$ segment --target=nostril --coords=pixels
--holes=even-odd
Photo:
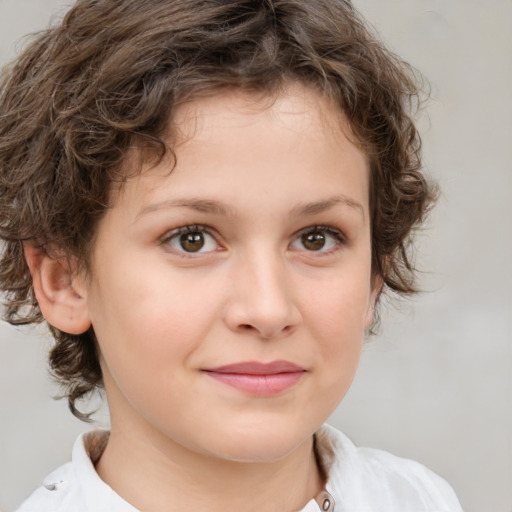
[[[242,331],[249,333],[257,333],[265,338],[271,338],[277,335],[289,334],[293,330],[294,326],[292,325],[287,325],[278,331],[265,332],[264,330],[260,329],[254,325],[250,324],[240,324],[238,328]]]

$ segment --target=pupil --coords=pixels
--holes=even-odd
[[[317,251],[323,248],[325,244],[325,237],[324,233],[318,232],[314,233],[309,233],[302,235],[302,242],[305,248],[309,249],[307,250]]]
[[[180,235],[180,243],[183,249],[188,252],[196,252],[200,250],[204,245],[204,237],[202,233],[198,232],[188,233]]]

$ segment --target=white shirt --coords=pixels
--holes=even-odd
[[[316,433],[316,446],[321,464],[327,475],[326,489],[299,512],[463,512],[453,491],[447,482],[417,462],[397,457],[383,451],[357,447],[342,433],[326,425]],[[17,512],[138,512],[135,508],[124,500],[98,476],[92,461],[97,460],[106,443],[107,432],[95,431],[78,437],[73,448],[72,461],[56,469],[45,478],[42,485],[21,505]]]

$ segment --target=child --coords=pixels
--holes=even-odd
[[[52,472],[19,511],[179,510],[310,511],[458,511],[459,503],[447,483],[420,465],[380,451],[357,448],[344,435],[322,424],[347,392],[357,367],[363,338],[374,322],[376,304],[383,289],[406,295],[414,291],[414,272],[407,253],[411,228],[421,222],[433,199],[433,190],[420,171],[420,141],[410,116],[417,93],[413,71],[374,38],[349,2],[342,0],[78,0],[59,25],[39,35],[4,76],[0,96],[0,235],[4,240],[0,282],[6,296],[6,317],[12,324],[46,321],[57,342],[49,355],[52,371],[66,388],[72,413],[86,419],[76,402],[104,386],[111,416],[111,432],[94,431],[77,439],[71,462]]]

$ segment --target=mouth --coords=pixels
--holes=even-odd
[[[232,364],[203,370],[205,374],[217,381],[254,396],[270,396],[279,394],[289,389],[299,382],[303,377],[307,373],[305,369],[293,363],[286,361],[276,361],[268,363],[263,363],[252,361]]]

